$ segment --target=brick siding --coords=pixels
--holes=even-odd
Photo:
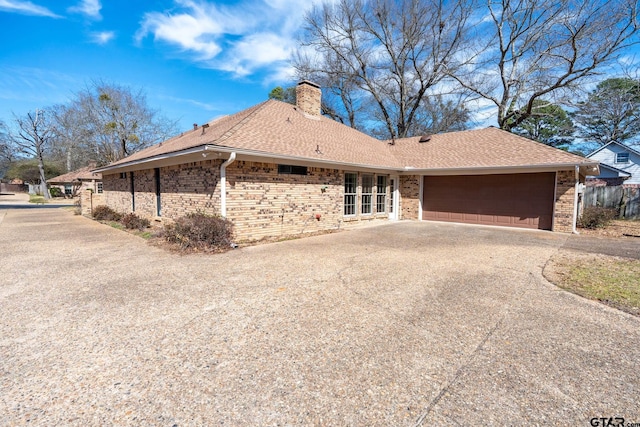
[[[80,192],[80,196],[81,212],[82,215],[91,217],[94,208],[101,205],[105,205],[104,194],[95,193],[90,189],[86,189]]]
[[[363,173],[358,173],[358,195],[357,214],[353,217],[343,217],[344,171],[335,169],[307,167],[307,175],[279,174],[277,164],[242,161],[236,161],[227,167],[227,218],[233,222],[237,241],[256,240],[265,237],[277,237],[350,227],[369,220],[387,219],[387,213],[376,213],[376,176],[373,172],[372,215],[360,215],[361,177]],[[162,218],[175,219],[191,212],[201,211],[212,215],[220,215],[220,200],[219,177],[222,160],[208,160],[160,168],[161,206]],[[155,169],[134,171],[135,201],[135,211],[138,215],[150,218],[156,217]],[[132,212],[132,203],[130,185],[130,172],[122,179],[119,174],[103,175],[104,203],[123,213]],[[389,202],[389,178],[387,177],[387,206]]]
[[[556,194],[554,220],[554,224],[553,231],[566,232],[573,232],[573,221],[575,197],[575,171],[569,170],[567,171],[558,171],[556,175]]]
[[[199,211],[211,215],[220,215],[220,197],[219,184],[220,166],[223,160],[207,160],[161,168],[160,178],[161,182],[161,202],[162,216],[174,219],[183,216],[187,213]]]
[[[400,219],[406,219],[417,220],[419,217],[419,210],[420,206],[419,197],[420,176],[414,175],[404,175],[400,177],[400,184],[399,188],[400,192],[400,211],[401,215]]]
[[[105,204],[118,212],[127,213],[131,212],[132,208],[132,201],[130,189],[130,180],[128,172],[125,178],[121,178],[120,173],[106,175],[108,174],[103,173],[103,191]]]

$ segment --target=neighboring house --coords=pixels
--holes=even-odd
[[[78,195],[80,191],[89,189],[96,193],[103,193],[102,175],[100,173],[92,172],[92,170],[96,168],[96,164],[91,164],[86,167],[46,180],[50,187],[58,187],[66,197],[74,197]]]
[[[381,141],[320,115],[320,88],[309,81],[297,85],[297,106],[274,100],[269,100],[230,116],[225,116],[99,169],[103,176],[105,204],[122,212],[134,212],[145,217],[173,219],[195,211],[224,216],[234,223],[237,240],[248,240],[347,227],[364,222],[402,219],[448,221],[542,229],[566,232],[575,231],[579,183],[589,174],[598,174],[598,163],[495,128],[457,132],[389,141]]]
[[[600,175],[588,176],[587,185],[611,185],[640,186],[640,152],[626,145],[616,142],[611,142],[596,150],[587,156],[588,159],[596,160],[600,162]]]

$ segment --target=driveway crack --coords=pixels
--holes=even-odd
[[[501,326],[509,313],[511,308],[511,304],[506,306],[498,319],[490,329],[485,334],[474,350],[458,368],[455,372],[452,378],[440,391],[436,397],[432,400],[424,411],[417,419],[413,427],[418,427],[424,424],[427,417],[438,404],[441,400],[458,381],[465,371],[473,362],[486,343],[495,333]],[[520,292],[516,291],[512,300],[519,300],[530,290],[535,279],[534,274],[529,274],[529,280],[526,287],[525,285]]]

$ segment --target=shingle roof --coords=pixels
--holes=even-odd
[[[305,159],[313,161],[328,162],[402,170],[406,168],[423,169],[503,168],[517,167],[594,164],[591,160],[565,152],[496,128],[446,133],[434,135],[426,142],[419,142],[420,137],[399,139],[392,145],[385,141],[381,141],[326,117],[307,115],[293,105],[274,100],[269,100],[238,113],[209,122],[207,127],[185,132],[173,138],[143,150],[108,166],[104,170],[163,155],[178,154],[182,151],[198,147],[215,146],[227,149],[245,150],[257,155],[272,155]]]
[[[114,166],[152,157],[206,145],[215,145],[221,147],[250,150],[258,153],[307,158],[315,160],[385,167],[400,166],[395,159],[390,159],[386,143],[325,117],[307,115],[293,105],[275,100],[269,100],[241,112],[212,121],[206,129],[198,128],[141,151],[110,165]]]
[[[490,127],[483,129],[445,133],[432,135],[427,142],[419,142],[421,137],[406,138],[397,140],[395,144],[390,146],[390,151],[403,162],[403,166],[408,166],[418,169],[453,169],[476,168],[506,168],[534,166],[551,166],[561,164],[594,164],[592,160],[557,149],[497,128]]]
[[[90,180],[101,180],[102,178],[101,173],[91,172],[95,168],[94,164],[86,167],[64,174],[58,176],[47,180],[48,183],[57,184],[70,183],[75,181]]]

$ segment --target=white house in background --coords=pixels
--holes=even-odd
[[[640,185],[640,152],[628,146],[614,141],[603,146],[586,156],[589,159],[600,161],[600,175],[596,176],[589,176],[588,178],[598,179],[603,181],[618,180],[625,185]]]

